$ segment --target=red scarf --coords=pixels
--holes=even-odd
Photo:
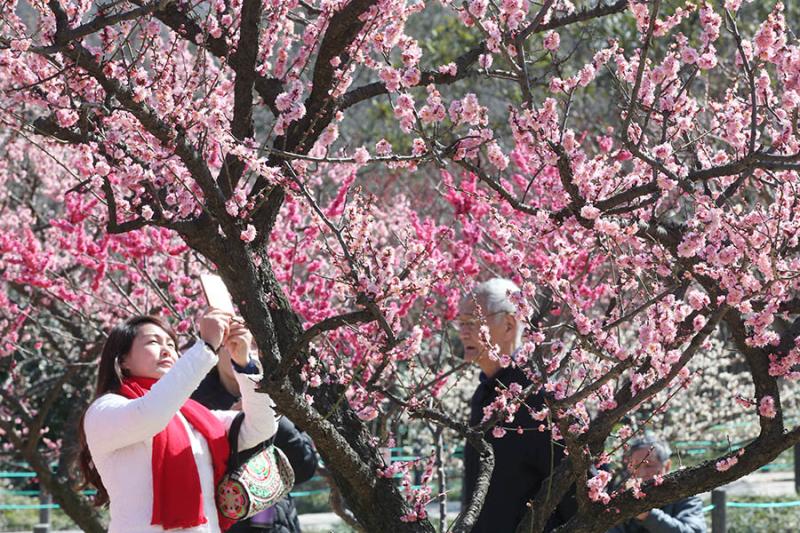
[[[164,529],[189,528],[206,523],[207,519],[203,511],[203,499],[197,467],[192,452],[188,433],[176,414],[162,431],[153,437],[152,448],[153,501],[151,525],[161,525]],[[180,412],[195,430],[199,431],[207,441],[212,457],[215,488],[225,473],[230,452],[225,427],[206,407],[190,399],[181,407]],[[134,377],[125,379],[119,390],[120,394],[131,399],[139,398],[145,395],[157,380],[149,378]],[[220,526],[224,532],[234,522],[218,514]]]

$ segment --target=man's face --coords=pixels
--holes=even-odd
[[[630,455],[627,466],[630,474],[645,481],[649,481],[658,475],[665,475],[670,471],[671,461],[669,459],[663,463],[659,462],[656,452],[647,447],[644,447],[633,451]]]
[[[476,362],[481,358],[488,355],[490,346],[485,342],[480,330],[483,325],[487,326],[489,341],[492,345],[501,345],[507,341],[508,335],[507,313],[488,313],[482,310],[473,299],[467,298],[461,304],[457,321],[459,335],[464,346],[465,361]]]

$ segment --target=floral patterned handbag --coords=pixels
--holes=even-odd
[[[216,497],[217,507],[222,515],[233,520],[243,520],[275,504],[289,493],[294,484],[294,472],[285,454],[269,440],[249,451],[242,452],[238,451],[238,436],[245,413],[239,413],[232,423],[228,436],[231,451],[227,472],[218,485]]]

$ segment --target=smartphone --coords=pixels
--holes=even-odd
[[[210,307],[216,308],[230,313],[236,315],[231,297],[223,281],[218,275],[210,274],[202,274],[200,277],[201,284],[207,301]]]

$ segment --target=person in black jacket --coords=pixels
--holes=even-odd
[[[503,420],[484,435],[494,450],[495,464],[483,507],[473,528],[473,533],[513,533],[527,511],[527,503],[533,499],[542,484],[564,456],[562,445],[551,440],[549,431],[540,431],[539,426],[545,422],[532,419],[531,411],[539,411],[544,407],[542,394],[534,394],[519,408],[511,422]],[[503,363],[509,363],[522,344],[524,324],[515,317],[516,309],[510,296],[521,291],[511,280],[496,278],[479,285],[460,304],[458,323],[465,359],[476,363],[481,367],[480,381],[472,397],[470,405],[470,426],[480,425],[484,416],[484,408],[492,404],[498,396],[498,388],[502,390],[517,384],[523,390],[532,383],[522,369],[511,363],[504,367]],[[467,443],[464,452],[464,489],[462,493],[463,506],[468,504],[476,486],[480,462],[477,450]],[[562,501],[547,522],[547,530],[566,523],[577,510],[573,493]],[[488,329],[488,341],[499,350],[493,355],[480,332],[483,325]]]
[[[294,471],[296,485],[313,478],[317,467],[317,455],[310,437],[285,417],[281,417],[274,442],[286,455]],[[230,360],[224,349],[220,351],[218,364],[206,377],[193,394],[192,398],[210,409],[230,409],[235,407],[239,400],[238,387],[234,377]],[[291,496],[288,496],[272,507],[256,515],[250,519],[239,522],[229,529],[228,533],[256,532],[263,533],[300,533],[301,531],[296,509]]]
[[[706,533],[707,529],[703,512],[702,500],[696,496],[691,496],[640,514],[634,518],[609,530],[608,533]],[[651,434],[646,434],[631,442],[623,458],[629,474],[644,481],[668,474],[671,468],[670,449],[667,443]]]

